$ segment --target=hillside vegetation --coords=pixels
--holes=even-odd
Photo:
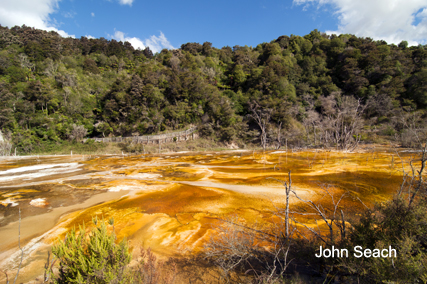
[[[427,46],[409,47],[405,41],[397,45],[347,34],[329,36],[316,30],[305,36],[282,36],[268,43],[261,43],[255,47],[241,46],[214,48],[211,43],[188,43],[175,50],[166,50],[153,54],[150,49],[135,50],[130,43],[104,39],[63,38],[54,32],[48,32],[24,26],[9,28],[0,26],[0,128],[19,153],[31,153],[87,137],[144,135],[169,130],[181,129],[192,124],[202,125],[199,131],[201,135],[217,141],[237,141],[242,146],[252,142],[264,146],[280,146],[285,140],[296,145],[327,145],[349,149],[359,140],[381,142],[388,138],[411,147],[410,128],[424,128],[427,103]]]

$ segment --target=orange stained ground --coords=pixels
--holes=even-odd
[[[63,180],[50,180],[46,182],[83,188],[89,192],[100,191],[124,192],[121,198],[112,200],[100,200],[101,204],[89,206],[62,216],[55,225],[42,239],[45,248],[60,238],[64,237],[67,231],[84,223],[88,228],[93,226],[92,217],[115,220],[114,228],[119,240],[125,237],[130,241],[131,248],[141,244],[152,249],[157,254],[165,256],[177,256],[195,253],[203,250],[203,246],[219,225],[224,224],[221,220],[236,217],[246,226],[279,223],[284,220],[274,216],[275,212],[284,208],[285,198],[284,186],[277,180],[288,181],[288,171],[292,173],[292,187],[302,198],[312,200],[327,207],[331,205],[330,198],[324,193],[326,188],[337,199],[345,192],[346,196],[341,202],[339,208],[344,210],[350,219],[361,213],[364,208],[359,199],[368,206],[388,200],[396,191],[402,179],[402,169],[409,170],[408,161],[414,158],[417,154],[403,153],[398,154],[388,148],[383,150],[358,153],[311,151],[292,153],[281,151],[259,152],[197,153],[173,154],[158,156],[139,156],[123,157],[103,156],[80,161],[84,164],[85,174],[78,177],[80,185],[73,181],[73,176]],[[310,218],[298,219],[307,226],[324,230],[328,229],[324,222]],[[291,197],[291,209],[300,211],[309,210],[307,205]],[[33,191],[22,182],[19,194],[12,196],[18,201]],[[0,201],[7,200],[15,190],[0,191]],[[0,264],[13,267],[13,262]],[[36,249],[28,257],[35,257]],[[0,226],[0,237],[3,232]],[[47,203],[50,197],[46,195]]]

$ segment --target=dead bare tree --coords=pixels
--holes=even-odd
[[[257,103],[259,102],[253,101],[249,103],[251,114],[248,115],[252,118],[253,118],[260,128],[261,130],[261,145],[265,151],[267,144],[267,127],[270,121],[272,113],[272,109],[268,108],[264,108]]]
[[[289,180],[288,182],[280,180],[273,178],[269,178],[277,181],[283,184],[285,188],[286,201],[285,216],[285,238],[288,239],[289,237],[289,200],[290,194],[292,191],[291,185],[292,186],[291,172],[290,170],[288,174],[289,176]]]
[[[277,149],[281,149],[280,148],[282,144],[281,130],[282,126],[282,122],[281,120],[278,126],[277,141],[278,144]]]
[[[417,158],[414,157],[410,159],[408,163],[410,168],[409,172],[405,170],[405,164],[402,158],[399,153],[395,148],[396,155],[400,158],[402,166],[402,171],[403,175],[402,182],[399,189],[397,193],[398,198],[405,194],[406,194],[408,202],[409,208],[420,193],[426,194],[427,190],[427,183],[424,177],[425,173],[425,169],[427,160],[427,140]],[[415,163],[419,163],[419,169],[416,169]]]
[[[422,150],[422,145],[423,141],[427,140],[427,129],[425,125],[426,121],[422,119],[423,113],[419,111],[406,111],[402,110],[398,120],[398,126],[401,130],[400,140],[400,144],[404,147],[418,148]]]
[[[349,151],[353,151],[358,145],[360,141],[360,137],[359,132],[363,124],[362,115],[366,106],[362,105],[360,100],[361,99],[357,100],[353,97],[347,96],[343,98],[342,104],[338,108],[336,115],[327,118],[329,121],[330,129],[333,134],[333,139],[337,147],[343,150]]]
[[[426,142],[423,151],[422,149],[422,154],[420,160],[420,168],[419,170],[415,170],[413,165],[411,162],[412,177],[412,181],[414,185],[414,190],[408,194],[409,202],[409,206],[412,206],[411,205],[415,199],[415,198],[421,189],[426,189],[426,182],[423,178],[423,173],[426,165],[427,157],[427,144]]]
[[[403,160],[398,151],[395,149],[396,155],[400,158],[402,166],[403,179],[400,187],[397,193],[397,197],[401,197],[402,193],[406,193],[409,207],[410,207],[416,198],[420,191],[424,194],[426,193],[427,183],[424,177],[427,158],[427,130],[421,120],[421,116],[419,112],[414,112],[406,113],[402,112],[400,119],[400,122],[403,128],[404,136],[402,132],[401,141],[402,145],[416,148],[415,153],[416,157],[410,159],[409,162],[410,172],[406,171]],[[419,169],[416,169],[415,164],[419,164]]]
[[[353,151],[358,145],[360,141],[360,137],[359,133],[363,125],[362,115],[366,109],[366,105],[362,105],[361,100],[357,100],[351,96],[344,96],[343,98],[339,92],[335,92],[327,97],[321,97],[319,98],[322,108],[322,120],[318,127],[319,127],[326,145],[333,141],[337,148],[348,151]],[[337,104],[338,98],[341,98],[341,104]]]
[[[337,113],[337,109],[336,105],[337,105],[336,97],[342,96],[340,92],[333,92],[327,97],[323,96],[319,97],[319,101],[321,102],[322,118],[319,125],[319,128],[323,138],[325,145],[329,145],[331,140],[332,130],[332,125],[333,119]]]
[[[299,215],[313,215],[319,217],[327,226],[329,230],[329,237],[325,238],[319,229],[317,231],[300,222],[293,217],[292,218],[293,221],[303,226],[311,232],[326,244],[331,245],[335,243],[335,238],[334,227],[338,227],[341,239],[345,239],[346,233],[345,218],[343,210],[339,208],[339,204],[347,194],[347,191],[338,196],[332,192],[332,186],[324,184],[320,186],[324,194],[323,197],[319,199],[316,203],[311,200],[305,199],[299,196],[295,190],[291,190],[295,197],[304,203],[308,205],[312,212],[291,212]],[[321,202],[324,197],[328,197],[330,202],[331,203],[329,207],[325,207]]]
[[[332,185],[326,184],[321,184],[320,187],[323,193],[323,195],[316,203],[311,200],[300,197],[296,191],[291,186],[291,172],[289,172],[289,183],[277,179],[271,178],[283,184],[285,188],[286,200],[285,211],[275,208],[279,216],[285,220],[285,227],[286,239],[288,238],[289,234],[290,221],[303,226],[326,244],[332,245],[335,240],[335,235],[336,228],[338,228],[341,239],[345,239],[346,233],[345,216],[343,210],[339,208],[341,202],[346,195],[347,197],[347,191],[340,195],[338,195],[334,192]],[[325,238],[324,234],[319,230],[317,231],[309,227],[296,219],[295,215],[300,216],[312,216],[316,218],[319,218],[325,222],[329,230],[329,237]],[[308,206],[309,210],[294,211],[290,211],[289,206],[289,198],[291,194]],[[327,196],[329,201],[325,202],[321,201]]]
[[[319,113],[314,110],[309,110],[308,112],[307,110],[307,115],[303,122],[306,131],[306,135],[307,143],[311,144],[310,143],[309,136],[310,132],[310,128],[313,128],[313,142],[312,140],[314,147],[317,143],[316,128],[320,120]]]

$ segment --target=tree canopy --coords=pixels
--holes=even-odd
[[[245,141],[271,141],[282,127],[288,133],[295,133],[307,143],[318,140],[317,136],[325,140],[332,130],[327,125],[334,116],[326,105],[333,105],[340,108],[344,98],[351,97],[365,107],[360,117],[365,129],[391,129],[398,135],[400,130],[396,117],[405,112],[421,112],[419,123],[423,122],[427,105],[427,47],[422,45],[409,47],[405,41],[397,45],[347,34],[327,35],[316,30],[305,36],[281,36],[267,43],[260,43],[257,47],[240,46],[216,48],[209,42],[183,44],[180,49],[162,51],[154,54],[148,47],[144,50],[134,49],[130,43],[104,39],[63,38],[55,32],[48,32],[24,26],[8,28],[0,26],[0,128],[11,137],[15,146],[23,153],[32,150],[27,146],[72,139],[73,128],[84,127],[88,137],[141,135],[182,128],[190,124],[203,124],[204,133],[222,141],[241,139]],[[271,113],[265,130],[261,130],[253,114],[253,105]]]

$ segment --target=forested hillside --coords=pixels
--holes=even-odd
[[[107,39],[63,38],[54,32],[48,32],[24,26],[11,28],[0,27],[0,128],[21,153],[29,153],[38,147],[67,140],[79,140],[83,137],[122,136],[140,135],[180,129],[191,124],[201,125],[199,134],[211,137],[218,141],[239,141],[243,143],[260,143],[264,146],[282,143],[286,139],[291,143],[310,145],[334,145],[346,148],[355,141],[377,141],[378,137],[388,137],[409,146],[408,128],[424,128],[427,103],[427,46],[409,47],[405,41],[395,45],[347,34],[329,36],[316,30],[305,36],[282,36],[268,43],[261,43],[255,47],[241,46],[214,48],[211,43],[188,43],[175,50],[165,50],[153,55],[150,49],[136,50],[130,44]]]

